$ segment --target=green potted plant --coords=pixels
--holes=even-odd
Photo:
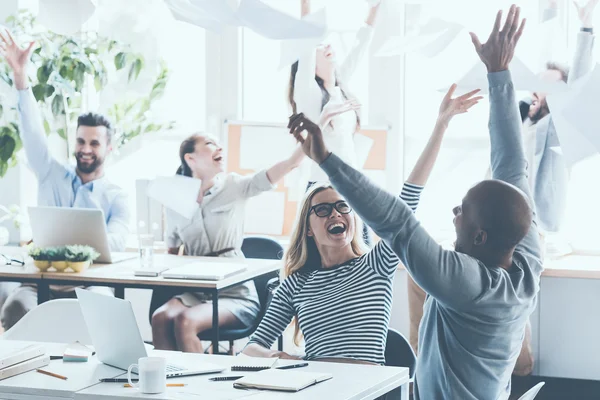
[[[47,254],[53,268],[57,270],[58,272],[62,272],[68,268],[68,264],[66,258],[66,247],[52,247],[46,249]]]
[[[51,265],[48,253],[45,249],[34,246],[30,248],[28,252],[29,256],[33,259],[34,264],[39,270],[43,272],[49,269]]]
[[[93,261],[101,255],[93,248],[89,246],[79,245],[73,245],[71,246],[66,246],[66,250],[65,255],[69,267],[75,272],[81,272],[88,268]]]

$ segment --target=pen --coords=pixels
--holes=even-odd
[[[281,370],[287,369],[291,369],[305,367],[309,365],[308,363],[298,363],[300,364],[287,365],[278,367],[275,369],[283,369]]]
[[[64,380],[65,380],[69,379],[65,376],[64,376],[47,371],[39,369],[36,369],[37,372],[43,374],[57,378]]]
[[[183,383],[182,383],[170,383],[165,386],[167,387],[183,387],[187,385]],[[129,383],[125,383],[127,384],[122,385],[127,388],[131,388],[132,387]]]
[[[221,377],[217,377],[209,378],[210,381],[227,381],[236,380],[244,377],[242,376],[223,376]]]

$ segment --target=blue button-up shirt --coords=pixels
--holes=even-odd
[[[124,251],[127,237],[129,232],[128,227],[129,214],[126,195],[122,189],[103,178],[97,179],[83,184],[80,178],[77,174],[74,166],[62,163],[52,157],[49,151],[40,111],[31,90],[19,90],[19,110],[21,129],[21,137],[28,160],[30,166],[38,178],[38,205],[44,206],[87,208],[102,209],[107,226],[109,247],[113,251]]]

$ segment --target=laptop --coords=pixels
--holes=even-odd
[[[58,207],[28,207],[29,214],[34,243],[38,246],[42,247],[72,245],[87,245],[93,247],[100,255],[95,262],[100,263],[114,263],[138,257],[136,252],[110,252],[104,215],[102,209],[93,209]]]
[[[163,278],[193,280],[213,280],[215,281],[224,279],[242,272],[247,269],[247,265],[240,263],[231,263],[209,262],[204,261],[200,262],[189,263],[179,267],[172,268],[162,273]]]
[[[129,301],[77,288],[76,292],[85,322],[98,358],[101,362],[110,366],[125,370],[132,364],[137,364],[139,359],[149,355],[142,339],[132,307]],[[215,373],[223,372],[226,368],[218,365],[196,361],[190,362],[182,361],[181,365],[167,365],[167,378]]]

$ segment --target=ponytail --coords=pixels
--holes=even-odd
[[[179,154],[180,158],[180,165],[177,170],[176,174],[185,176],[192,177],[192,171],[185,159],[185,155],[190,153],[194,153],[196,141],[200,135],[194,134],[187,138],[181,143],[180,148]]]

